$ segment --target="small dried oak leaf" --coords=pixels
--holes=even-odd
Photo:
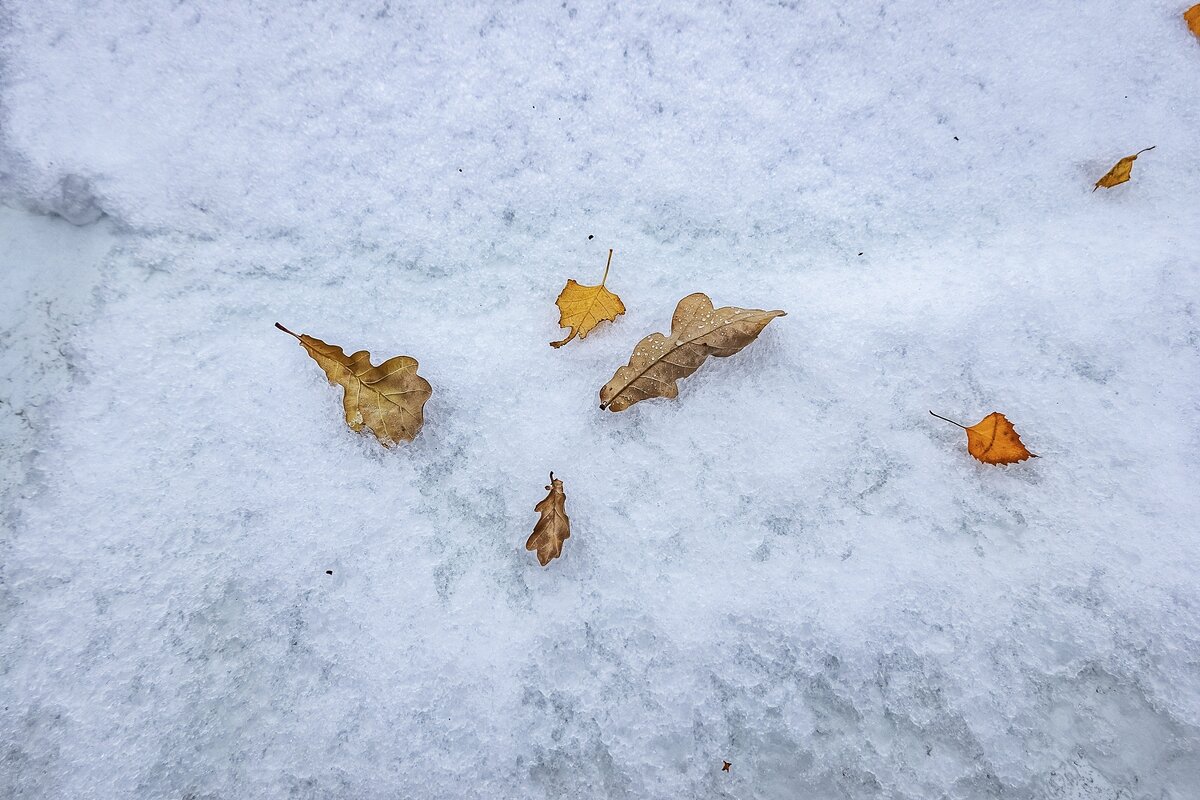
[[[559,348],[578,335],[582,340],[601,321],[615,321],[616,317],[625,313],[625,308],[619,296],[607,289],[605,285],[613,253],[611,248],[601,284],[596,286],[584,286],[570,278],[555,302],[560,311],[560,327],[569,327],[572,332],[564,339],[550,343],[552,347]]]
[[[423,424],[423,407],[433,392],[427,380],[417,374],[418,362],[409,356],[395,356],[376,367],[372,365],[369,351],[359,351],[348,357],[339,346],[329,344],[308,335],[296,334],[276,322],[276,327],[296,338],[315,362],[322,368],[331,383],[339,385],[344,389],[343,401],[346,423],[357,432],[365,426],[386,446],[414,439]]]
[[[1121,159],[1102,177],[1095,184],[1093,192],[1100,188],[1110,188],[1130,180],[1132,167],[1134,162],[1140,154],[1155,149],[1155,145]]]
[[[670,336],[657,333],[649,334],[638,343],[627,365],[620,367],[612,378],[600,391],[601,407],[617,412],[650,397],[676,397],[679,391],[675,381],[693,374],[709,356],[727,357],[735,354],[752,342],[772,319],[786,315],[781,310],[768,311],[730,307],[714,308],[710,299],[704,293],[695,293],[684,298],[679,302],[673,316]]]
[[[534,510],[541,515],[525,546],[528,551],[536,550],[537,557],[541,565],[545,566],[553,559],[561,555],[564,540],[570,537],[569,520],[565,512],[565,494],[562,480],[554,478],[552,471],[550,475],[551,485],[545,487],[550,493],[536,505]]]
[[[1197,4],[1184,12],[1183,16],[1191,32],[1198,37],[1200,37],[1200,4]]]
[[[979,461],[990,464],[1005,464],[1016,463],[1037,455],[1032,453],[1025,447],[1011,422],[1002,414],[998,412],[991,413],[974,426],[967,427],[929,411],[932,415],[963,428],[967,432],[969,453]]]

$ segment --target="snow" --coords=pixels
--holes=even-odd
[[[1200,784],[1199,320],[1200,48],[1173,3],[652,4],[312,3],[300,5],[17,0],[6,5],[0,73],[0,336],[3,527],[0,531],[0,795],[17,797],[828,798],[1191,798]],[[721,304],[788,311],[738,356],[707,362],[672,401],[647,401],[617,415],[598,409],[597,393],[644,334],[667,330],[676,301],[697,290]],[[345,428],[337,391],[275,321],[350,349],[416,357],[434,390],[420,438],[391,452]],[[609,246],[617,250],[608,282],[628,313],[558,351],[555,298],[566,279],[598,280]],[[961,430],[929,417],[928,409],[970,423],[1001,410],[1040,459],[997,469],[970,460]],[[573,535],[544,570],[524,548],[550,469],[564,482]],[[1092,184],[1119,158],[1149,146],[1126,185],[1092,194]]]

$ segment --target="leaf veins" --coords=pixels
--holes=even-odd
[[[930,411],[933,416],[963,428],[967,432],[969,453],[979,461],[990,464],[1007,464],[1019,462],[1031,457],[1038,457],[1025,447],[1011,422],[1002,413],[994,412],[988,415],[976,425],[968,427]]]
[[[565,494],[562,480],[554,478],[553,471],[550,475],[551,485],[545,487],[550,493],[536,505],[534,510],[541,516],[525,545],[527,550],[535,551],[540,564],[544,567],[553,559],[561,555],[563,543],[570,535],[569,520],[565,512]]]
[[[344,388],[343,401],[346,423],[356,432],[367,426],[385,447],[415,438],[423,424],[423,406],[433,393],[427,380],[417,374],[418,362],[409,356],[395,356],[376,367],[372,365],[369,351],[359,351],[348,357],[341,348],[307,335],[296,334],[277,322],[276,327],[296,338],[315,362],[322,368],[330,382]]]
[[[602,321],[615,321],[617,316],[625,313],[625,308],[619,296],[607,289],[605,285],[614,250],[610,249],[606,266],[601,284],[594,286],[579,285],[574,279],[569,279],[557,299],[556,304],[560,310],[560,327],[569,327],[572,332],[564,339],[550,343],[552,347],[558,348],[569,342],[578,334],[581,339],[586,337],[591,330]]]
[[[670,336],[657,333],[649,334],[638,343],[627,365],[620,367],[612,378],[600,391],[601,408],[617,412],[650,397],[676,397],[679,391],[675,381],[693,374],[709,356],[722,357],[732,356],[754,341],[767,324],[777,317],[784,316],[786,312],[730,307],[714,308],[710,299],[704,293],[695,293],[684,298],[679,302],[673,316]]]

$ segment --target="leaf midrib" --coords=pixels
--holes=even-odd
[[[748,308],[738,315],[724,323],[716,325],[685,341],[679,342],[674,346],[662,353],[659,357],[655,358],[640,372],[614,393],[613,398],[605,405],[611,405],[618,397],[651,369],[675,351],[719,329],[740,321],[742,315],[752,313]],[[676,365],[682,367],[674,362],[668,362]],[[660,380],[659,383],[667,383]]]

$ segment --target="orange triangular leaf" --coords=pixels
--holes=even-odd
[[[1025,447],[1011,422],[1002,413],[994,412],[988,415],[976,425],[968,427],[930,411],[931,415],[963,428],[967,432],[969,453],[979,461],[990,464],[1007,464],[1019,462],[1031,457],[1038,457]]]
[[[1130,180],[1132,167],[1134,162],[1140,154],[1155,149],[1156,146],[1151,146],[1121,159],[1102,177],[1095,184],[1093,191],[1099,188],[1110,188]]]
[[[1200,3],[1184,12],[1183,16],[1191,32],[1198,37],[1200,37]]]

